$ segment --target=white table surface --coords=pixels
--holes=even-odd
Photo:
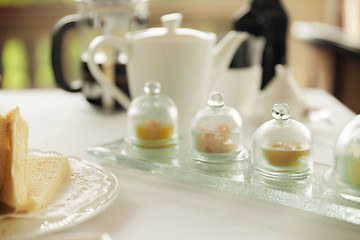
[[[89,220],[64,231],[65,233],[86,232],[106,232],[114,239],[246,239],[360,239],[360,226],[336,220],[300,210],[213,189],[174,180],[133,169],[121,167],[115,167],[111,169],[118,178],[120,185],[120,194],[111,206],[103,212]],[[127,115],[123,112],[105,115],[89,107],[80,93],[68,93],[59,89],[35,90],[0,90],[0,113],[5,113],[18,105],[22,115],[29,125],[29,148],[34,148],[46,151],[56,151],[66,155],[71,155],[84,158],[87,147],[108,142],[119,139],[125,136],[126,130],[125,120]],[[311,123],[306,123],[313,133],[315,145],[315,161],[331,164],[332,159],[332,147],[337,136],[342,127],[356,115],[330,95],[321,90],[315,89],[306,89],[306,94],[308,99],[313,105],[329,109],[335,121],[335,125],[330,125],[323,122]],[[251,126],[245,120],[246,140],[245,144],[249,146],[250,138],[256,126]]]

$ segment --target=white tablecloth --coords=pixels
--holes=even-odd
[[[124,239],[128,240],[143,239],[302,239],[360,239],[360,226],[339,221],[296,209],[200,186],[174,180],[133,169],[115,166],[112,170],[118,178],[120,185],[120,195],[110,207],[95,217],[81,224],[65,230],[65,232],[107,232],[114,239]],[[87,147],[108,142],[122,138],[126,133],[125,112],[106,115],[89,107],[80,93],[68,93],[58,89],[47,89],[43,90],[0,90],[0,113],[4,113],[19,105],[22,116],[29,124],[29,147],[47,151],[56,151],[66,155],[71,155],[83,158]],[[307,124],[313,133],[315,145],[315,161],[331,164],[332,160],[332,148],[337,135],[343,126],[356,115],[330,95],[321,90],[313,89],[306,89],[306,94],[310,102],[316,106],[328,108],[336,123],[332,125],[321,122]],[[251,135],[255,127],[246,128],[246,145],[249,145]]]

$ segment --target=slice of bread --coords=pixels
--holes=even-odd
[[[63,182],[66,177],[70,174],[71,168],[67,157],[63,156],[53,157],[42,157],[28,156],[28,165],[26,173],[26,178],[28,194],[29,199],[28,204],[24,210],[27,212],[35,211],[47,205],[47,204],[51,199],[54,194]]]
[[[71,171],[70,165],[67,157],[63,156],[48,157],[28,156],[28,127],[26,122],[20,115],[19,108],[16,108],[3,116],[0,115],[0,202],[11,208],[14,213],[22,213],[35,211],[45,206]]]
[[[0,189],[2,189],[3,185],[6,168],[6,161],[8,153],[9,147],[10,149],[9,142],[9,141],[7,133],[8,129],[7,118],[3,116],[0,115],[0,161]]]
[[[28,137],[28,127],[26,122],[20,115],[19,108],[16,108],[5,115],[7,121],[7,130],[5,135],[9,142],[9,150],[5,159],[1,160],[5,162],[5,167],[2,190],[0,197],[3,202],[14,209],[15,212],[19,212],[23,211],[27,204],[28,197],[26,179],[27,157],[28,147],[27,143]]]

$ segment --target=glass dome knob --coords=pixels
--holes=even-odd
[[[289,119],[290,115],[290,110],[288,105],[284,103],[280,103],[282,104],[275,104],[272,110],[272,116],[277,120],[285,120]]]
[[[210,94],[207,102],[210,107],[220,107],[224,106],[224,97],[222,93],[218,92],[214,92]]]
[[[148,95],[154,95],[160,93],[161,89],[161,84],[159,82],[151,81],[150,82],[146,82],[144,88],[145,93]]]

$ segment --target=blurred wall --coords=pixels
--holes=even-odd
[[[359,3],[359,0],[281,0],[289,16],[289,26],[287,46],[288,48],[287,54],[288,64],[293,68],[295,77],[301,87],[320,87],[328,91],[332,90],[328,79],[331,77],[329,71],[323,71],[323,76],[318,76],[318,69],[314,69],[312,62],[316,62],[319,56],[314,47],[295,39],[292,35],[290,29],[293,22],[298,21],[313,21],[333,23],[338,24],[340,20],[337,18],[339,14],[338,4],[344,2],[351,2]],[[149,0],[149,27],[160,26],[160,16],[168,13],[179,12],[183,13],[184,17],[183,26],[201,30],[214,32],[220,37],[232,28],[232,15],[241,7],[251,0],[161,0]],[[33,29],[44,30],[41,34],[32,30],[33,36],[27,35],[26,38],[32,41],[40,36],[50,36],[51,32],[51,26],[62,16],[76,11],[75,0],[73,4],[54,4],[53,8],[47,0],[47,5],[41,6],[38,2],[36,6],[21,7],[13,10],[20,14],[23,8],[23,17],[26,20],[15,21],[17,19],[23,19],[5,10],[8,14],[2,13],[0,17],[1,23],[0,35],[3,37],[0,40],[4,40],[8,33],[18,29],[6,24],[18,24],[19,32],[14,34],[22,35],[26,31],[21,30],[25,23],[29,24],[35,22],[39,22],[39,27],[34,25]],[[34,75],[31,69],[34,64],[34,58],[29,58],[29,62],[30,74]],[[5,16],[14,16],[14,21],[12,22],[5,20]],[[331,61],[326,52],[323,52],[324,58],[328,58]],[[326,68],[329,64],[317,66],[320,68]],[[33,84],[29,86],[37,87],[39,85]],[[4,42],[1,43],[0,48],[3,46]],[[45,20],[46,16],[50,19]],[[359,4],[355,5],[359,8]]]

